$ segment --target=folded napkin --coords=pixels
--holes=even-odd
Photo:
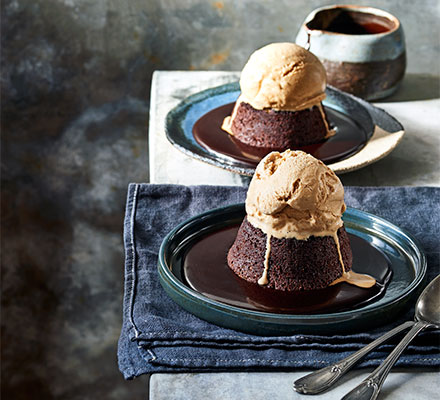
[[[173,371],[180,372],[235,370],[291,370],[295,368],[320,368],[328,365],[355,351],[405,320],[413,319],[413,308],[404,315],[390,317],[389,324],[367,332],[342,335],[328,335],[294,334],[290,336],[264,337],[251,335],[220,327],[202,320],[181,308],[166,295],[159,282],[157,270],[157,259],[159,247],[165,235],[178,224],[191,217],[208,210],[245,201],[246,188],[236,187],[130,184],[128,193],[124,231],[125,257],[125,288],[123,314],[123,323],[118,349],[119,368],[127,380],[145,373]],[[345,198],[347,205],[378,215],[410,232],[421,242],[428,259],[428,281],[439,273],[439,242],[440,210],[439,206],[440,188],[426,187],[390,187],[384,188],[346,187]],[[440,336],[437,331],[424,331],[410,346],[399,359],[398,366],[440,366],[439,342]],[[375,366],[381,363],[397,342],[397,338],[366,357],[358,366]]]

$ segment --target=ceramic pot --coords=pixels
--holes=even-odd
[[[316,9],[308,15],[300,29],[296,39],[296,43],[306,48],[316,55],[323,63],[327,72],[327,81],[330,85],[368,100],[383,98],[393,93],[398,87],[403,78],[406,66],[406,58],[404,34],[399,20],[388,12],[374,8],[350,5],[335,5]]]

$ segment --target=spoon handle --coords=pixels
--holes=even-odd
[[[343,397],[342,400],[372,400],[376,399],[387,376],[392,367],[413,338],[422,330],[429,326],[429,323],[419,321],[415,323],[409,332],[405,336],[379,367],[374,370],[364,381]]]
[[[309,374],[299,379],[294,382],[294,390],[303,394],[317,394],[322,392],[330,387],[342,377],[352,366],[369,352],[400,332],[414,325],[414,321],[407,321],[378,338],[368,345],[333,365],[324,368]]]

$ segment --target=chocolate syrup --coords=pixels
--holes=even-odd
[[[235,103],[231,103],[219,107],[210,111],[201,117],[193,126],[193,135],[196,141],[204,148],[221,156],[228,156],[246,164],[250,167],[255,167],[263,157],[273,150],[249,146],[237,140],[231,135],[221,129],[221,124],[226,116],[231,115]],[[337,128],[336,134],[330,138],[316,144],[299,147],[291,150],[301,150],[306,152],[328,164],[336,162],[349,157],[359,151],[366,143],[368,139],[367,135],[363,128],[354,121],[342,113],[330,108],[325,107],[326,112],[332,126]],[[286,149],[277,149],[283,151]]]
[[[338,9],[331,9],[329,10],[324,10],[316,14],[315,18],[311,21],[307,23],[307,27],[312,30],[321,30],[336,33],[352,35],[378,34],[390,31],[395,27],[395,23],[389,19],[381,16],[368,13]]]
[[[369,274],[375,278],[377,282],[372,288],[365,289],[354,286],[344,282],[324,289],[298,292],[287,292],[266,288],[246,281],[240,278],[228,267],[226,258],[228,251],[235,239],[239,225],[235,225],[214,232],[202,237],[187,252],[182,263],[183,279],[187,285],[209,298],[231,305],[251,310],[283,314],[311,314],[335,312],[354,309],[362,306],[379,298],[384,293],[391,276],[391,270],[387,258],[379,251],[373,247],[366,241],[354,235],[349,234],[353,255],[353,268],[356,272]]]

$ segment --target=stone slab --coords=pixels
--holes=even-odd
[[[153,374],[150,381],[150,400],[166,400],[170,399],[191,400],[219,399],[226,400],[257,400],[262,399],[281,400],[288,399],[295,400],[312,398],[296,393],[292,388],[292,383],[308,372],[260,373],[250,373],[240,372],[234,373]],[[380,395],[380,399],[395,400],[410,400],[433,399],[438,398],[440,375],[437,371],[415,373],[411,372],[391,372],[384,384]],[[338,400],[364,379],[371,370],[357,370],[349,373],[338,386],[329,391],[319,395],[314,395],[312,399]]]

